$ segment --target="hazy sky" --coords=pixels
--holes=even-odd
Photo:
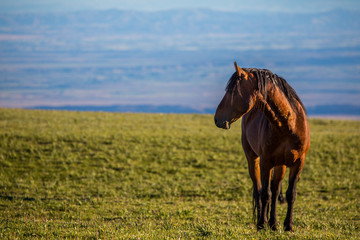
[[[88,9],[127,9],[147,11],[165,10],[169,9],[186,8],[206,8],[229,11],[269,11],[292,12],[310,12],[325,11],[333,9],[349,9],[360,10],[360,0],[304,0],[300,1],[278,0],[274,1],[262,0],[225,0],[221,1],[217,0],[178,0],[174,1],[164,0],[136,0],[132,1],[128,0],[13,0],[0,0],[0,12],[6,12],[61,11],[90,10]]]
[[[0,75],[0,106],[31,106],[48,104],[52,105],[125,104],[175,104],[214,108],[223,95],[227,76],[233,71],[232,62],[237,59],[242,61],[245,66],[268,68],[285,77],[293,84],[307,105],[330,104],[359,104],[359,41],[358,18],[354,18],[354,26],[340,33],[333,30],[343,26],[341,18],[347,19],[344,14],[349,14],[350,18],[358,13],[338,12],[338,14],[314,14],[309,17],[313,21],[301,22],[289,32],[278,29],[272,35],[262,27],[250,31],[238,32],[221,35],[202,33],[197,36],[167,33],[142,35],[134,30],[136,34],[122,32],[114,25],[109,24],[104,32],[93,31],[92,26],[82,28],[78,26],[70,29],[51,22],[43,26],[35,21],[23,28],[19,25],[23,20],[12,25],[12,17],[4,18],[9,27],[4,27],[0,37],[1,63],[4,70]],[[304,0],[300,1],[280,0],[275,1],[263,0],[184,0],[178,1],[164,0],[0,0],[0,13],[29,12],[59,12],[114,9],[148,11],[203,8],[235,12],[235,14],[259,11],[267,12],[314,13],[340,9],[360,11],[360,0]],[[197,56],[202,52],[191,51],[197,49],[229,49],[218,58],[217,52],[208,53],[210,58],[202,57],[192,62],[192,56]],[[150,50],[155,50],[146,57],[133,57],[128,60],[124,50]],[[338,26],[328,25],[325,16],[329,18],[341,15]],[[180,54],[167,58],[162,50],[177,50]],[[266,26],[268,19],[264,13],[264,18],[257,19],[256,26]],[[251,51],[253,58],[248,58],[240,54],[241,49]],[[309,24],[316,25],[316,35],[302,29],[312,29]],[[150,72],[146,85],[142,82],[145,77],[144,69]],[[278,55],[268,55],[267,50],[279,50]],[[28,70],[27,64],[35,60],[33,67]],[[47,70],[46,59],[56,59],[49,64]],[[180,76],[168,78],[174,71]],[[324,76],[329,76],[329,82],[324,83]],[[281,49],[293,49],[293,52],[285,52]],[[145,67],[138,68],[141,63],[147,63]],[[255,33],[252,38],[247,37],[249,33]],[[168,64],[167,60],[172,58],[173,62]],[[14,71],[12,67],[18,67],[19,71]],[[68,71],[64,66],[71,66]],[[305,53],[298,49],[306,49]],[[99,61],[96,56],[102,56]],[[206,66],[212,66],[210,71]],[[116,53],[121,57],[115,58]]]

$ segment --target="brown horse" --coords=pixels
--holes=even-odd
[[[296,195],[296,186],[303,168],[305,160],[305,156],[309,149],[310,143],[310,136],[305,107],[293,88],[282,78],[265,69],[240,69],[235,62],[236,71],[228,82],[225,95],[217,108],[214,119],[217,127],[226,129],[230,129],[230,124],[242,117],[242,145],[247,159],[250,176],[253,182],[253,195],[257,212],[257,229],[262,229],[268,222],[268,216],[269,204],[271,199],[271,208],[269,224],[273,230],[277,230],[276,201],[280,194],[282,181],[287,167],[290,167],[289,184],[286,194],[286,200],[288,204],[287,214],[284,223],[285,231],[292,231],[292,223],[293,207]]]

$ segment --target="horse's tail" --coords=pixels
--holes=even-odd
[[[257,224],[257,207],[255,199],[255,192],[254,185],[252,190],[253,190],[252,206],[253,208],[253,220],[254,224]]]

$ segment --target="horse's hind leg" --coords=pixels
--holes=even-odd
[[[270,217],[269,224],[273,231],[277,229],[277,224],[276,209],[277,199],[280,195],[281,185],[281,183],[285,175],[286,169],[286,165],[281,165],[283,166],[278,166],[274,168],[274,172],[273,177],[271,183],[271,190],[272,194],[271,207]]]
[[[294,166],[292,166],[290,171],[289,178],[289,184],[288,188],[286,192],[286,200],[288,204],[287,214],[284,223],[285,231],[293,231],[292,227],[293,223],[292,219],[293,217],[293,206],[295,201],[296,195],[296,185],[300,178],[300,175],[304,166],[305,158],[301,158],[296,161]]]

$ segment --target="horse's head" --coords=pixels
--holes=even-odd
[[[252,73],[244,71],[243,69],[239,68],[236,62],[234,62],[235,67],[236,71],[232,76],[229,81],[226,90],[226,92],[223,98],[217,108],[214,118],[216,126],[220,128],[229,129],[231,124],[237,120],[250,110],[255,104],[255,90],[254,77]]]

